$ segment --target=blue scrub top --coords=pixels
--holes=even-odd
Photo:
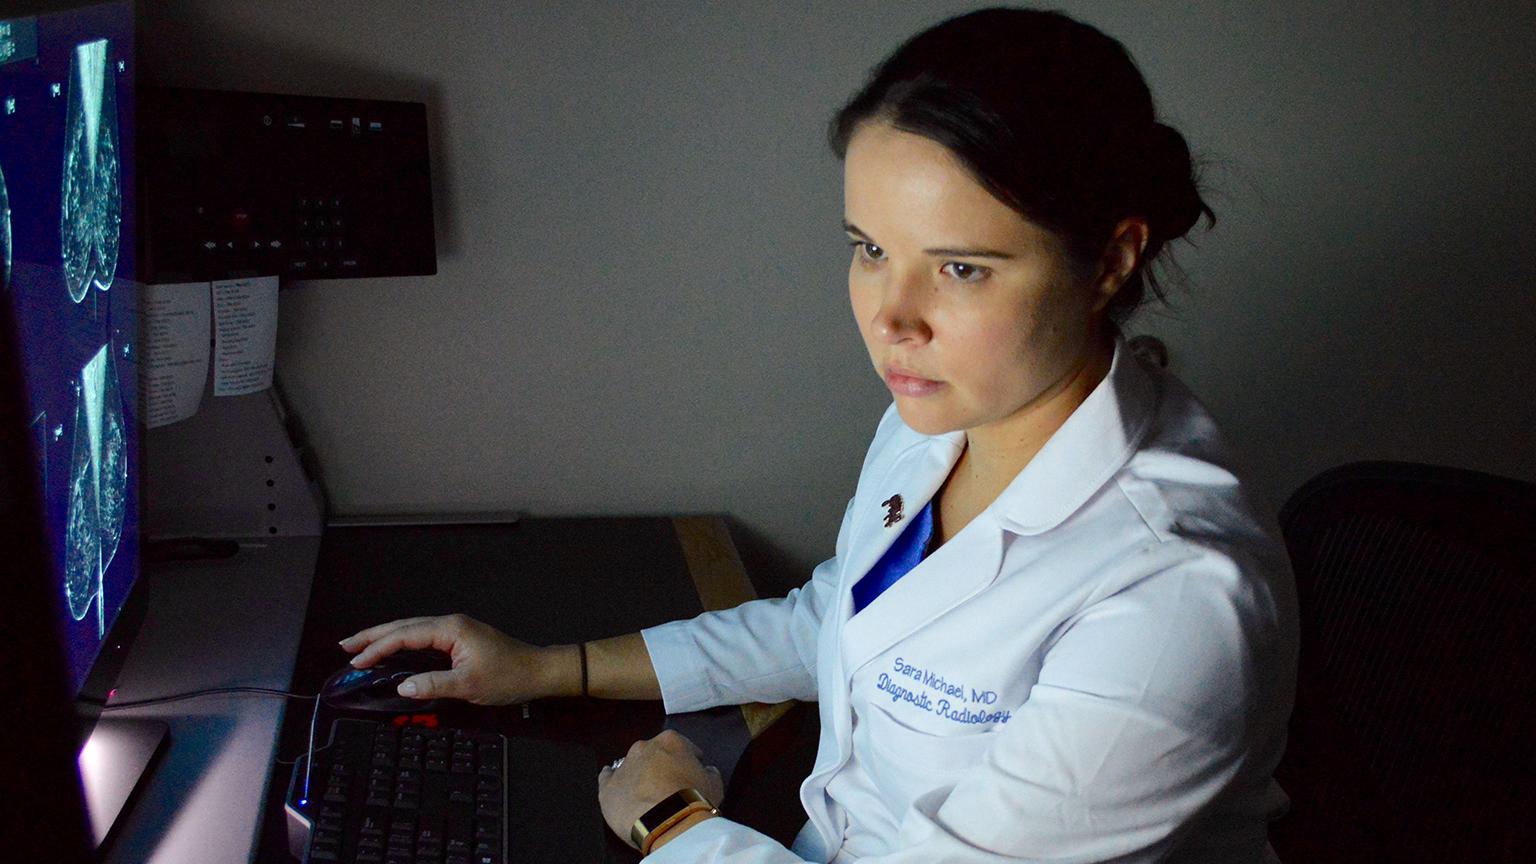
[[[932,535],[932,501],[931,498],[903,532],[862,579],[853,586],[852,593],[855,615],[908,572],[927,556]]]

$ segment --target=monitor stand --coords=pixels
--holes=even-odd
[[[110,718],[98,718],[78,757],[78,763],[95,846],[98,850],[104,845],[116,822],[168,739],[168,725],[160,721]]]

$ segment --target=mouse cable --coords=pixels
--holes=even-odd
[[[321,697],[317,694],[313,702],[315,702],[310,724],[308,745],[305,760],[305,773],[303,797],[301,801],[301,806],[308,803],[311,774],[313,765],[314,745],[317,720],[321,704]]]
[[[317,719],[321,703],[320,694],[301,694],[277,689],[241,686],[208,689],[148,699],[117,703],[102,707],[102,712],[129,708],[160,704],[212,695],[235,693],[246,693],[269,696],[278,696],[295,699],[312,700],[314,704],[309,729],[308,743],[306,752],[312,762]],[[310,782],[310,772],[307,763],[304,787],[304,794],[307,799]],[[297,757],[292,760],[274,759],[277,764],[290,765],[297,763]]]
[[[277,689],[243,686],[235,686],[200,690],[154,698],[114,703],[101,706],[102,712],[138,707],[161,704],[212,695],[236,693],[249,693],[306,700],[318,699],[320,694],[303,694]],[[94,704],[101,704],[92,699]]]

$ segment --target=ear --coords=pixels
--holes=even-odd
[[[1144,217],[1132,216],[1121,220],[1116,226],[1101,258],[1099,273],[1093,287],[1096,296],[1092,310],[1096,314],[1104,308],[1136,269],[1141,260],[1149,235],[1148,225]]]

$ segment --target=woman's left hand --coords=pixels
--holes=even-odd
[[[665,730],[651,739],[634,742],[618,768],[606,766],[601,769],[598,779],[600,805],[608,826],[623,840],[632,846],[630,831],[635,821],[667,796],[687,788],[695,788],[718,808],[724,795],[724,787],[719,769],[701,764],[702,751],[686,737],[673,730]]]

